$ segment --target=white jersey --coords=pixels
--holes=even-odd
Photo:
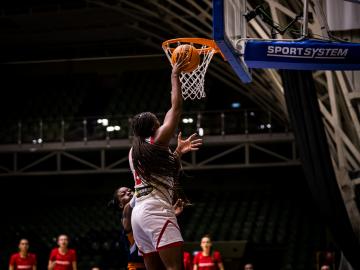
[[[173,190],[165,188],[164,186],[158,185],[159,186],[154,186],[154,190],[151,193],[152,195],[165,201],[166,201],[171,204],[172,203],[173,195]],[[144,180],[135,170],[132,157],[132,147],[129,152],[129,162],[130,166],[134,179],[135,185],[134,183],[135,192],[137,188],[138,189],[145,188],[149,186]],[[168,186],[174,187],[174,179],[171,177],[157,177],[156,179],[162,182]],[[154,144],[154,141],[152,137],[145,139],[146,143]],[[138,200],[142,200],[142,197],[138,198],[136,199]],[[145,196],[143,197],[147,197],[149,196]]]
[[[135,199],[136,201],[135,206],[132,211],[131,220],[134,238],[139,250],[144,256],[160,250],[166,248],[182,245],[183,241],[172,204],[173,191],[167,189],[161,186],[157,186],[148,194]],[[134,168],[132,156],[132,149],[130,149],[129,158],[130,167],[132,171],[135,183],[135,190],[148,187],[149,185],[145,183],[141,176],[137,174]],[[174,179],[170,177],[157,178],[168,185],[173,186],[174,184]],[[153,143],[153,138],[149,138],[145,141],[148,143]]]

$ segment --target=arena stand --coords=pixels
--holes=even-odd
[[[237,269],[233,267],[251,259],[260,270],[264,267],[270,269],[314,269],[316,251],[324,249],[328,241],[325,228],[310,205],[311,201],[306,187],[298,181],[300,177],[293,177],[290,184],[289,174],[280,176],[271,183],[259,179],[259,173],[231,171],[225,174],[221,172],[214,172],[211,177],[200,173],[190,173],[185,180],[185,187],[194,207],[186,208],[179,220],[184,238],[187,242],[198,242],[203,234],[210,233],[213,237],[214,242],[243,240],[247,241],[244,257],[238,260],[224,258],[227,269]],[[25,188],[17,194],[28,201],[27,210],[20,216],[13,213],[24,209],[20,202],[14,202],[9,207],[8,219],[2,223],[0,251],[1,250],[1,267],[5,268],[11,252],[15,251],[18,237],[29,237],[32,252],[37,252],[39,259],[39,269],[45,268],[50,250],[56,245],[56,237],[61,233],[69,234],[72,246],[77,250],[79,269],[88,269],[93,265],[99,265],[104,269],[118,269],[125,262],[126,252],[121,239],[118,213],[106,207],[114,189],[120,185],[131,185],[131,180],[114,175],[85,177],[54,177],[52,182],[44,182],[42,190],[34,190],[34,186],[39,185],[45,178],[31,178],[36,184],[28,182],[24,178],[17,183],[8,184],[13,189],[20,184]],[[301,191],[300,195],[292,196],[283,192],[291,192],[295,189]],[[242,180],[242,184],[234,186],[235,177]],[[216,179],[222,179],[222,187],[216,185]],[[33,200],[33,195],[42,198],[40,202]],[[205,182],[210,182],[207,188],[202,187]],[[271,170],[266,173],[277,172]],[[304,203],[304,198],[309,201]],[[66,191],[67,197],[63,197]]]

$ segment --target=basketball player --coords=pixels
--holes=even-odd
[[[19,252],[12,255],[10,259],[9,268],[9,270],[17,270],[21,269],[36,270],[37,266],[36,255],[28,252],[29,248],[29,241],[26,239],[21,239],[18,246],[19,250]]]
[[[140,113],[133,118],[133,131],[134,135],[132,147],[129,153],[129,160],[135,183],[135,206],[132,212],[131,223],[136,244],[143,255],[147,270],[157,270],[161,263],[169,270],[181,270],[183,263],[182,252],[183,239],[180,232],[172,205],[181,196],[178,182],[180,167],[180,158],[182,154],[192,150],[196,151],[201,144],[201,140],[196,140],[195,135],[191,136],[185,141],[172,153],[169,148],[169,143],[178,126],[182,111],[182,102],[181,85],[179,79],[179,75],[185,64],[184,57],[179,57],[178,62],[174,64],[171,77],[172,88],[171,95],[171,108],[166,114],[164,121],[162,125],[154,114],[148,112]],[[180,133],[177,139],[182,141]]]
[[[127,236],[130,245],[128,250],[130,251],[128,265],[128,270],[141,270],[145,269],[144,261],[142,256],[139,256],[137,247],[134,241],[131,225],[131,214],[134,207],[135,201],[134,193],[130,188],[126,187],[121,187],[115,191],[114,197],[114,201],[115,205],[119,207],[122,212],[122,216],[121,220],[124,231]],[[183,210],[183,203],[180,199],[174,204],[173,208],[177,217]]]
[[[68,246],[69,240],[67,235],[62,234],[58,238],[58,239],[57,243],[59,247],[58,248],[54,248],[51,252],[50,257],[48,264],[48,270],[77,270],[77,262],[76,253],[74,249],[69,249]]]
[[[113,200],[116,207],[120,208],[122,212],[121,221],[124,232],[127,236],[129,247],[129,253],[127,269],[130,270],[144,270],[145,268],[142,256],[139,256],[137,247],[134,241],[131,225],[131,218],[132,208],[134,207],[133,192],[130,188],[126,187],[121,187],[116,190],[114,196]]]
[[[200,247],[201,245],[202,250],[195,255],[193,263],[194,265],[193,270],[224,270],[224,266],[223,265],[221,256],[219,252],[212,249],[212,244],[211,239],[209,235],[206,235],[202,237]]]

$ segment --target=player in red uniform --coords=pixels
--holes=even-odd
[[[37,261],[36,260],[36,255],[28,252],[29,246],[29,241],[26,239],[21,239],[18,246],[19,250],[19,252],[12,255],[10,259],[9,268],[9,270],[18,270],[22,269],[31,270],[36,270]]]
[[[69,240],[67,235],[60,235],[58,238],[58,248],[54,248],[51,252],[49,261],[48,266],[48,270],[77,270],[77,264],[76,253],[74,249],[69,249],[68,246]]]
[[[211,239],[209,235],[206,235],[202,237],[201,241],[201,245],[202,251],[198,252],[195,256],[193,262],[194,266],[193,270],[224,270],[224,266],[223,265],[221,256],[219,252],[217,251],[213,251],[212,248],[212,244]]]

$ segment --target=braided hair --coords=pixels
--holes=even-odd
[[[179,181],[180,161],[177,155],[173,154],[168,147],[157,144],[151,144],[146,142],[145,139],[154,136],[157,126],[159,122],[156,116],[150,112],[145,112],[135,115],[132,122],[133,135],[134,135],[132,146],[132,157],[135,171],[138,173],[144,183],[158,189],[158,187],[162,187],[166,190],[172,191],[174,195],[172,204],[178,199],[183,197],[181,188],[179,186]],[[170,177],[174,179],[174,184],[167,183],[161,180],[165,177]]]

